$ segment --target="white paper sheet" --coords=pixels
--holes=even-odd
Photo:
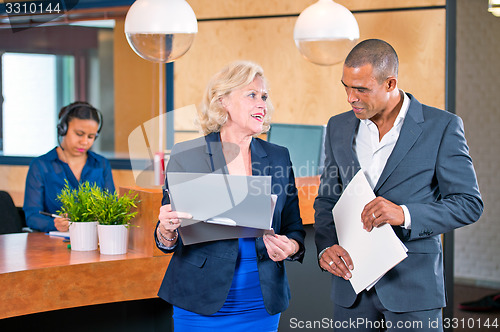
[[[69,239],[69,231],[65,232],[55,231],[51,231],[47,233],[49,234],[47,235],[59,237],[63,237]]]
[[[388,271],[407,257],[407,249],[395,234],[391,226],[387,224],[373,229],[370,233],[363,229],[363,224],[361,220],[361,214],[365,205],[376,198],[362,170],[360,170],[353,178],[332,210],[339,243],[350,254],[355,269],[351,271],[352,276],[350,281],[357,294],[365,289],[369,289]]]

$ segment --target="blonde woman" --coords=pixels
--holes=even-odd
[[[269,97],[267,85],[262,68],[253,62],[238,61],[230,64],[218,72],[208,84],[199,117],[199,122],[205,136],[194,140],[175,145],[166,172],[226,173],[232,175],[267,175],[272,177],[272,194],[278,195],[272,225],[276,235],[267,235],[263,237],[214,241],[200,244],[184,245],[177,232],[181,218],[190,218],[188,214],[178,211],[172,211],[168,195],[164,196],[155,233],[155,237],[158,247],[165,252],[174,252],[158,295],[174,306],[174,331],[235,331],[242,329],[253,331],[277,331],[280,313],[288,307],[290,293],[283,261],[287,259],[302,261],[304,253],[304,232],[298,206],[297,190],[288,150],[255,137],[268,129],[273,108]]]

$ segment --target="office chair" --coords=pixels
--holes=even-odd
[[[23,223],[18,209],[15,205],[9,193],[4,191],[0,191],[0,234],[18,233],[22,233]]]

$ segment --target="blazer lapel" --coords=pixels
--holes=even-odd
[[[378,191],[415,143],[422,132],[422,130],[419,124],[424,121],[422,109],[422,105],[410,94],[407,95],[410,97],[410,105],[402,127],[400,133],[399,137],[393,150],[387,161],[383,171],[374,189],[374,193]]]
[[[358,159],[353,147],[354,146],[355,136],[357,130],[359,126],[360,120],[355,117],[351,119],[351,120],[347,127],[349,131],[345,138],[350,140],[349,144],[344,145],[344,146],[348,146],[350,147],[349,151],[345,151],[351,156],[352,160],[351,161],[351,165],[355,166],[359,169],[360,168]]]
[[[220,139],[220,134],[217,132],[211,133],[205,136],[206,144],[206,151],[207,155],[206,159],[207,165],[211,171],[217,173],[228,174],[226,162],[222,149],[222,145]]]
[[[251,148],[252,170],[252,175],[270,175],[269,160],[268,156],[266,152],[257,139],[253,138],[251,144]]]
[[[206,160],[207,165],[212,172],[228,174],[226,161],[222,150],[222,146],[219,133],[212,133],[205,136],[206,143],[206,151],[207,155]],[[252,138],[251,147],[252,169],[252,175],[269,175],[269,160],[266,152],[258,140]]]
[[[360,168],[359,162],[353,147],[355,142],[355,135],[360,122],[352,112],[352,117],[347,120],[344,125],[345,130],[341,130],[338,134],[332,137],[332,147],[340,147],[339,151],[334,151],[334,155],[338,165],[340,174],[345,186],[349,183]]]

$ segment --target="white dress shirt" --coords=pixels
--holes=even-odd
[[[400,92],[404,97],[403,103],[400,111],[391,129],[379,141],[379,130],[375,123],[368,119],[361,120],[355,138],[354,149],[361,167],[372,189],[374,189],[382,173],[388,159],[392,152],[399,137],[402,126],[409,107],[410,99],[401,89]],[[403,227],[407,229],[411,229],[411,219],[408,208],[402,204],[405,219]]]

